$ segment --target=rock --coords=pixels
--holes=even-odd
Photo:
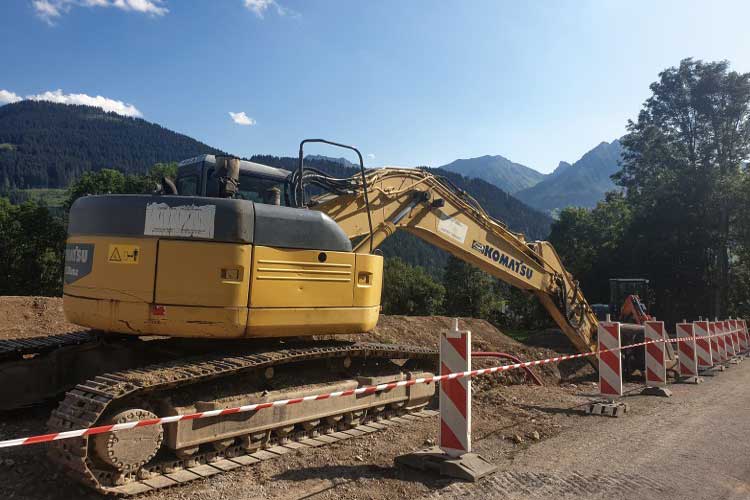
[[[429,439],[425,439],[424,444],[428,446],[434,446],[435,444],[435,440],[431,438],[427,438]]]
[[[361,455],[357,455],[354,457],[356,461],[362,462],[363,461],[363,457]]]
[[[519,444],[523,443],[523,437],[517,434],[513,436],[513,441]]]
[[[534,440],[537,441],[538,441],[542,438],[541,437],[538,431],[537,432],[536,430],[532,432],[530,437]]]

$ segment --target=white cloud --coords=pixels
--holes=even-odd
[[[283,16],[290,12],[288,9],[282,6],[275,0],[244,0],[245,7],[256,14],[259,18],[263,18],[266,11],[273,7],[279,16]]]
[[[368,153],[370,154],[367,154],[367,158],[370,159],[375,159],[376,157],[376,155],[372,153]]]
[[[134,106],[121,101],[104,97],[99,95],[95,96],[90,96],[86,94],[63,94],[62,89],[52,91],[48,91],[34,95],[27,95],[24,99],[38,101],[47,101],[64,104],[73,105],[85,105],[97,107],[109,112],[114,112],[123,116],[136,117],[143,117],[142,113]]]
[[[165,0],[33,0],[32,4],[37,15],[51,26],[57,18],[70,11],[71,7],[111,7],[126,11],[130,11],[148,14],[154,16],[162,16],[169,12],[167,8],[163,6]]]
[[[23,99],[16,94],[12,92],[2,89],[0,89],[0,105],[18,102]]]
[[[256,124],[256,120],[252,118],[247,116],[245,112],[231,112],[230,110],[229,114],[231,118],[236,124],[246,126],[251,126]]]

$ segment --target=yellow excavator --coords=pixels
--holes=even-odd
[[[365,171],[361,154],[355,148],[314,138],[300,143],[298,168],[292,172],[231,157],[205,155],[180,162],[175,182],[165,181],[161,194],[88,196],[76,200],[70,211],[64,275],[64,307],[67,320],[91,331],[39,339],[22,346],[0,345],[0,375],[20,381],[3,404],[7,407],[23,406],[52,395],[61,387],[71,387],[49,419],[50,432],[264,402],[421,376],[435,368],[436,354],[431,348],[354,342],[337,336],[370,331],[378,323],[384,263],[376,247],[401,228],[514,286],[534,293],[573,345],[581,352],[595,350],[597,320],[578,286],[548,242],[529,241],[486,213],[470,195],[425,169],[384,168]],[[221,459],[237,458],[286,441],[335,432],[369,422],[393,418],[422,409],[434,395],[433,385],[417,385],[380,393],[346,397],[196,421],[191,420],[57,442],[49,454],[79,481],[104,493],[134,494],[175,484],[176,473]],[[313,142],[349,148],[359,156],[360,171],[349,178],[336,178],[304,165],[304,145]]]

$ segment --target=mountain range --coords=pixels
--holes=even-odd
[[[64,188],[86,171],[115,168],[128,173],[145,173],[154,163],[177,161],[203,153],[222,154],[221,150],[143,119],[126,117],[94,107],[31,101],[21,101],[0,107],[0,192],[33,188]],[[618,140],[609,143],[603,142],[572,164],[561,162],[551,174],[544,174],[499,155],[456,160],[438,169],[445,175],[460,174],[463,183],[486,192],[488,184],[500,189],[493,195],[499,199],[516,199],[540,211],[553,214],[562,207],[573,205],[591,207],[601,200],[605,192],[615,188],[609,176],[617,171],[622,148]],[[351,168],[356,166],[346,159],[309,155],[306,161]],[[516,227],[518,231],[536,230],[540,225],[534,222],[527,227]],[[494,213],[501,218],[514,218],[508,214]],[[289,158],[287,162],[296,169],[296,160]],[[485,183],[479,184],[471,179],[481,179]]]
[[[593,149],[583,155],[581,159],[572,164],[562,161],[552,173],[545,175],[531,168],[511,161],[501,156],[484,156],[475,158],[458,160],[440,167],[466,176],[481,178],[510,193],[528,205],[544,212],[553,213],[567,206],[594,207],[598,201],[602,200],[606,192],[617,188],[611,179],[611,175],[618,171],[622,152],[622,146],[618,139],[610,143],[602,142]]]

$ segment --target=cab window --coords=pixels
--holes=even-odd
[[[255,202],[266,204],[275,204],[275,200],[278,195],[281,206],[286,204],[286,196],[285,187],[286,183],[271,179],[240,173],[239,191],[235,197]]]
[[[184,196],[198,196],[198,183],[199,179],[197,175],[189,175],[187,176],[179,177],[177,180],[177,190],[179,195]]]

